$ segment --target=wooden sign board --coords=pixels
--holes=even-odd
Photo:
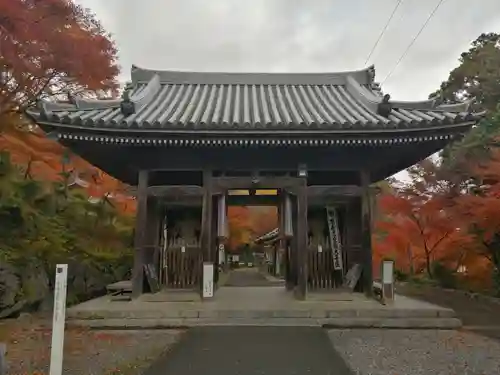
[[[144,269],[147,281],[148,281],[149,286],[152,293],[155,293],[160,291],[160,287],[159,280],[156,270],[153,264],[148,263],[144,265]]]
[[[344,282],[343,286],[351,290],[354,290],[360,278],[362,270],[362,268],[361,264],[355,264],[351,267],[347,273],[344,278]]]

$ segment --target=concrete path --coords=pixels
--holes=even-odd
[[[257,268],[243,268],[241,269],[236,269],[230,272],[224,286],[241,287],[251,287],[270,286],[274,286],[277,284],[267,279]]]
[[[201,327],[191,329],[180,342],[155,363],[143,374],[148,375],[193,375],[206,374],[229,375],[352,375],[352,372],[341,357],[333,348],[326,332],[322,328],[306,327]]]

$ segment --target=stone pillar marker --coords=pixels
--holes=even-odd
[[[204,299],[208,299],[213,298],[214,294],[214,264],[211,262],[204,262],[203,264],[202,281],[202,289],[203,287],[202,294],[202,298]]]
[[[394,261],[390,260],[383,260],[381,266],[381,282],[382,304],[392,304],[394,301]]]
[[[7,369],[6,350],[6,344],[2,343],[0,343],[0,375],[7,375]]]
[[[53,316],[52,331],[52,340],[50,366],[50,375],[62,375],[64,338],[65,323],[66,305],[67,283],[67,278],[68,264],[57,264],[56,269]]]

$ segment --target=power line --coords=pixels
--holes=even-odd
[[[433,10],[429,15],[427,19],[419,31],[408,46],[407,48],[401,56],[393,68],[381,83],[382,84],[386,82],[388,78],[390,78],[400,64],[406,56],[411,48],[417,40],[437,11],[444,1],[445,0],[439,0],[437,4]]]
[[[382,38],[386,31],[395,14],[402,2],[402,0],[398,0],[397,4],[395,6],[391,15],[387,21],[383,29],[375,43],[366,60],[364,65],[366,66],[368,62],[373,54]]]

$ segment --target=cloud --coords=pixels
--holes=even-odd
[[[114,37],[119,47],[123,78],[128,78],[131,64],[152,68],[210,71],[284,71],[288,72],[353,70],[363,67],[366,58],[398,0],[256,0],[245,2],[238,0],[147,0],[136,1],[109,0],[77,0],[94,11]],[[436,14],[404,60],[383,87],[395,98],[406,100],[426,98],[429,93],[435,90],[457,63],[458,56],[480,33],[500,30],[500,2],[496,0],[483,0],[472,5],[470,0],[445,0]],[[377,79],[381,80],[393,69],[394,65],[423,24],[438,0],[404,1],[369,63],[376,63]]]

